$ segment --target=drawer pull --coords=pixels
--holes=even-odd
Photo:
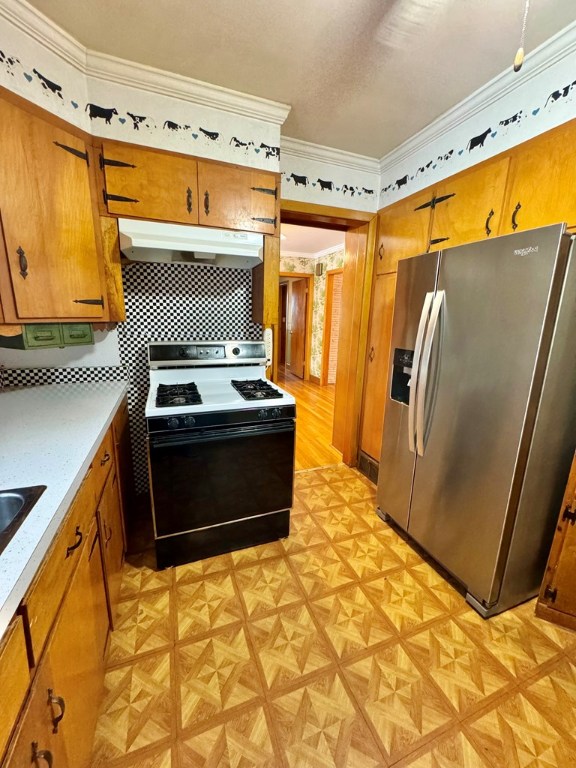
[[[210,210],[210,196],[208,191],[205,191],[204,198],[204,206],[205,214],[209,216]]]
[[[192,190],[189,186],[186,191],[186,207],[189,214],[192,212],[193,204]]]
[[[67,547],[66,554],[66,559],[70,556],[72,552],[78,548],[82,542],[83,538],[83,535],[81,531],[79,526],[76,526],[75,533],[77,540],[74,545]]]
[[[518,223],[516,219],[517,215],[521,208],[522,207],[520,202],[518,202],[513,211],[511,220],[512,222],[512,229],[515,231],[518,227]]]
[[[34,340],[39,341],[49,341],[55,339],[55,334],[50,331],[45,332],[37,332],[33,334]]]
[[[16,252],[19,258],[20,273],[23,278],[26,278],[28,274],[28,263],[26,258],[25,253],[20,245]]]
[[[38,750],[38,742],[32,742],[32,758],[31,762],[38,768],[40,768],[39,760],[44,760],[50,768],[52,768],[53,762],[53,758],[52,753],[48,750]]]
[[[487,217],[485,224],[485,231],[487,236],[491,236],[490,235],[492,231],[489,225],[491,220],[494,215],[494,211],[495,210],[491,209]]]
[[[110,460],[111,456],[107,450],[100,462],[101,466],[103,466]]]
[[[384,248],[383,243],[381,243],[379,249],[378,254],[379,252],[379,259],[382,260],[384,255]]]
[[[48,703],[53,711],[54,705],[59,707],[60,711],[58,715],[53,715],[52,721],[53,725],[53,732],[54,734],[58,733],[58,727],[64,716],[65,712],[65,702],[63,697],[55,695],[53,692],[53,689],[48,689]]]

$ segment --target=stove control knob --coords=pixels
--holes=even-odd
[[[236,347],[235,346],[232,350],[232,354],[236,356],[238,356],[240,353],[240,348]]]
[[[192,427],[195,425],[196,421],[194,417],[192,416],[187,416],[185,417],[184,418],[184,426],[187,427]]]
[[[179,347],[177,353],[179,358],[187,358],[187,351],[185,347]]]
[[[280,408],[273,408],[270,413],[271,413],[272,418],[276,418],[276,419],[281,417],[282,413]]]
[[[174,417],[169,417],[167,420],[167,425],[169,429],[177,429],[179,426],[179,420],[177,417],[173,416]]]
[[[267,418],[268,417],[268,413],[266,409],[260,409],[257,414],[258,418],[261,420],[263,420]]]

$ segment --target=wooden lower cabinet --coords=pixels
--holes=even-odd
[[[51,765],[55,768],[88,768],[103,682],[104,653],[108,628],[108,620],[102,573],[98,527],[93,519],[85,546],[39,668],[14,740],[7,757],[5,768],[18,768],[29,765]]]
[[[117,471],[114,467],[106,481],[98,507],[98,521],[102,545],[102,555],[108,599],[110,622],[113,628],[115,610],[119,597],[123,562],[125,549],[123,533],[122,514]]]
[[[22,616],[16,615],[10,624],[0,645],[0,679],[2,683],[2,704],[0,708],[0,761],[6,748],[12,729],[26,695],[30,682],[30,673],[26,649],[26,644]]]
[[[537,603],[536,614],[540,617],[569,628],[576,630],[576,455],[575,455],[568,480],[547,565]]]

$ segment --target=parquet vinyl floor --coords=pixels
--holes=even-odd
[[[342,466],[297,472],[290,536],[284,540],[156,573],[145,554],[125,565],[117,625],[109,645],[104,697],[94,744],[92,768],[479,768],[574,768],[576,764],[576,634],[535,618],[533,601],[486,621],[469,608],[460,594],[375,513],[375,487],[355,470]]]

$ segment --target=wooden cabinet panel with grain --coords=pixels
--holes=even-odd
[[[23,704],[29,687],[30,677],[23,623],[21,616],[16,615],[8,628],[0,644],[0,680],[2,680],[2,706],[0,706],[0,761],[7,745],[14,723]]]
[[[108,212],[119,215],[188,224],[198,224],[197,162],[194,158],[116,142],[104,142],[102,147],[101,162],[104,171],[106,188],[104,193]]]
[[[380,212],[378,219],[378,231],[376,247],[375,268],[375,274],[379,275],[396,271],[398,261],[424,252],[428,249],[431,214],[431,207],[432,193],[428,191],[410,197]]]
[[[108,476],[98,507],[98,517],[99,527],[102,544],[102,552],[107,592],[110,621],[113,628],[114,626],[115,612],[119,597],[123,562],[125,548],[124,543],[121,504],[118,483],[117,474],[114,469]]]
[[[103,280],[97,248],[90,185],[87,150],[84,141],[56,126],[5,101],[0,100],[0,214],[7,257],[0,262],[0,281],[3,287],[3,309],[5,322],[31,321],[42,319],[100,319],[105,317]]]
[[[388,395],[388,377],[392,323],[396,283],[396,273],[376,275],[374,286],[368,344],[360,438],[360,449],[377,462],[380,457],[385,406]]]
[[[509,157],[504,157],[483,164],[435,186],[430,250],[442,249],[497,236],[499,228],[509,164]]]
[[[208,226],[252,231],[273,235],[279,233],[279,180],[276,174],[222,164],[198,161],[199,223]]]
[[[576,158],[576,121],[572,121],[517,147],[513,152],[510,170],[510,176],[499,234],[505,234],[561,222],[565,222],[570,226],[576,226],[576,196],[574,189]]]

